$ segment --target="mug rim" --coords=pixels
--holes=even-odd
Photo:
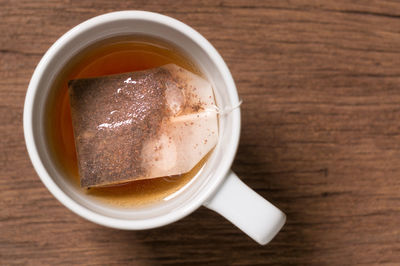
[[[23,125],[25,141],[28,153],[35,170],[42,182],[54,197],[59,200],[62,204],[73,212],[86,219],[100,225],[119,229],[134,230],[149,229],[165,225],[176,221],[190,214],[202,205],[218,188],[222,183],[230,169],[238,147],[240,134],[240,110],[237,108],[231,112],[234,130],[229,134],[232,141],[229,150],[220,163],[218,167],[222,169],[222,174],[214,177],[214,184],[202,188],[198,196],[180,208],[168,214],[141,220],[126,220],[108,216],[97,213],[83,206],[68,196],[54,181],[46,169],[39,155],[37,144],[34,139],[33,124],[33,107],[36,93],[42,76],[45,71],[50,60],[63,46],[83,32],[99,24],[114,22],[120,20],[141,20],[160,23],[177,31],[185,35],[198,45],[209,55],[211,59],[223,76],[223,80],[229,92],[229,96],[233,97],[233,101],[239,102],[237,90],[231,74],[226,64],[220,55],[210,42],[204,38],[201,34],[189,26],[173,18],[157,13],[145,11],[118,11],[97,16],[87,20],[79,24],[71,29],[63,35],[49,48],[36,67],[29,84],[24,103]]]

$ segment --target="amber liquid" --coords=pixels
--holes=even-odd
[[[54,154],[55,162],[65,173],[75,185],[85,193],[90,196],[113,205],[132,207],[157,202],[169,198],[168,196],[180,190],[192,179],[205,163],[206,157],[190,172],[179,176],[142,180],[112,187],[84,189],[79,187],[79,177],[77,159],[75,148],[67,84],[69,80],[74,79],[100,76],[148,69],[170,63],[176,64],[197,74],[201,74],[191,61],[177,49],[170,44],[160,40],[141,36],[126,36],[105,40],[85,49],[73,58],[63,69],[54,83],[47,105],[47,136],[50,144],[50,148]]]

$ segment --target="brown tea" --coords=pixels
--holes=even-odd
[[[68,80],[95,77],[128,72],[139,71],[172,63],[199,75],[202,75],[195,66],[184,54],[170,44],[157,39],[140,36],[131,36],[108,39],[86,49],[73,58],[60,74],[54,83],[52,93],[49,97],[49,103],[47,113],[47,133],[51,148],[55,155],[56,163],[62,168],[75,184],[79,187],[79,178],[70,107],[68,92]],[[205,162],[207,156],[188,173],[178,176],[137,181],[112,187],[98,187],[87,190],[81,189],[84,193],[112,204],[123,206],[136,206],[164,200],[170,195],[184,187],[196,174]]]

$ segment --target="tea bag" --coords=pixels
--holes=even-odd
[[[161,67],[142,71],[93,78],[73,80],[69,82],[69,91],[72,119],[77,153],[81,187],[107,186],[136,180],[183,174],[190,171],[216,144],[218,139],[218,123],[215,102],[212,87],[209,82],[197,75],[173,64],[169,64]]]

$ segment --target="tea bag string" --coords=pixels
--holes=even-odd
[[[224,108],[223,109],[218,107],[219,106],[213,105],[212,107],[205,109],[208,111],[212,111],[218,113],[220,115],[226,115],[230,113],[234,110],[240,107],[243,101],[241,99],[236,105],[232,106],[228,106]]]

